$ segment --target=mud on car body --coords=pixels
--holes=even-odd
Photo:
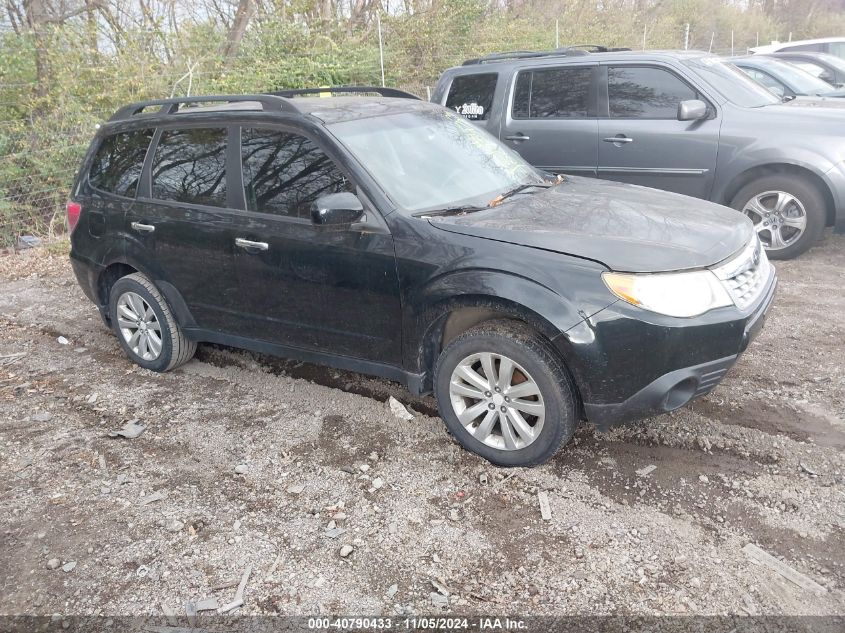
[[[388,95],[321,98],[263,95],[166,100],[127,105],[98,131],[76,179],[69,205],[73,266],[83,290],[97,306],[131,361],[160,372],[189,360],[198,341],[224,344],[382,376],[404,383],[413,393],[433,392],[449,430],[463,446],[500,465],[531,465],[543,462],[571,438],[581,419],[604,427],[672,410],[713,388],[759,331],[777,280],[749,220],[723,207],[675,194],[576,177],[559,180],[531,166],[495,138],[441,106],[375,89]]]

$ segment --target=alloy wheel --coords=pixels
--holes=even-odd
[[[455,367],[450,380],[450,399],[455,414],[466,431],[476,439],[488,446],[502,450],[518,450],[526,447],[536,440],[542,430],[545,414],[545,407],[542,394],[537,383],[523,367],[504,355],[488,352],[469,355]]]
[[[792,194],[782,191],[766,191],[751,198],[743,207],[743,213],[751,219],[762,243],[767,250],[781,250],[793,244],[800,239],[806,229],[807,223],[807,215],[803,204]]]
[[[146,300],[137,293],[129,291],[124,293],[118,298],[117,305],[118,325],[122,336],[127,345],[137,356],[146,361],[154,361],[160,356],[162,349],[161,327],[155,312]]]

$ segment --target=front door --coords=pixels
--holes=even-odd
[[[584,63],[557,67],[521,70],[517,74],[511,103],[503,122],[500,138],[533,165],[550,172],[595,176],[598,157],[598,123],[596,117],[596,89],[597,65]]]
[[[375,209],[369,209],[360,223],[338,227],[314,225],[310,215],[311,204],[324,194],[356,190],[353,182],[313,141],[294,131],[244,127],[241,132],[243,179],[247,212],[235,217],[230,237],[236,246],[234,260],[241,300],[239,333],[250,338],[311,350],[399,365],[401,321],[398,281],[392,237]]]
[[[647,186],[707,199],[714,181],[720,122],[714,111],[710,118],[697,121],[677,121],[678,103],[685,100],[704,98],[679,76],[667,68],[654,66],[606,65],[606,99],[602,99],[603,118],[599,118],[598,176],[602,178]]]

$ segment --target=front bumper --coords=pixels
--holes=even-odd
[[[664,338],[667,345],[674,341],[682,355],[661,358],[684,358],[688,361],[697,357],[705,362],[689,364],[661,374],[620,401],[602,402],[602,396],[608,392],[591,392],[592,399],[585,398],[584,407],[586,418],[602,430],[621,424],[672,411],[709,392],[717,385],[761,330],[775,294],[778,278],[773,275],[763,297],[747,317],[733,321],[688,326],[678,335],[674,332]],[[662,355],[654,353],[650,359],[646,346],[638,350],[637,342],[632,341],[626,351],[638,355],[637,362],[630,368],[647,376],[654,371],[655,357],[659,360]],[[636,375],[616,377],[616,388],[619,384],[636,385]],[[721,355],[712,360],[712,351],[725,352],[732,348],[733,353]],[[655,337],[644,332],[643,340]],[[704,360],[709,353],[711,360]],[[653,325],[642,326],[651,329]]]

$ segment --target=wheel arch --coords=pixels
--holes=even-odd
[[[158,274],[134,258],[125,255],[109,260],[104,266],[97,279],[97,296],[102,305],[106,307],[104,317],[109,321],[108,309],[110,289],[118,279],[132,273],[141,273],[150,279],[166,299],[177,322],[182,327],[195,327],[196,323],[181,294],[172,284],[162,279],[163,275]]]
[[[725,189],[722,198],[721,203],[728,206],[739,191],[748,184],[757,179],[767,176],[779,174],[787,174],[802,178],[813,184],[822,194],[825,200],[826,226],[834,226],[836,213],[834,197],[830,187],[823,177],[808,167],[791,163],[771,162],[750,167],[735,177]]]
[[[561,332],[550,321],[537,312],[516,301],[502,297],[480,294],[463,294],[430,306],[426,312],[428,317],[428,326],[422,334],[417,352],[416,364],[423,376],[423,391],[430,391],[433,387],[433,376],[435,364],[443,349],[454,339],[470,329],[484,322],[496,320],[512,320],[523,324],[544,337],[563,363],[578,391],[578,384],[573,375],[569,363],[553,340]]]

